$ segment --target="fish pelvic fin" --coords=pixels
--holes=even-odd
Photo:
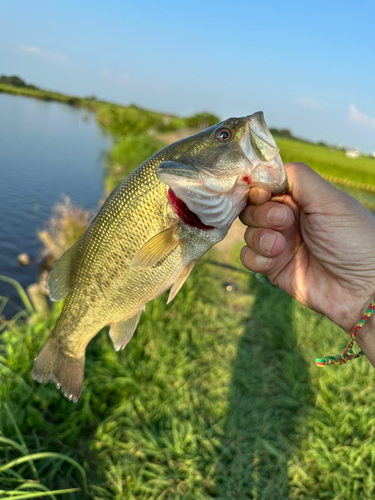
[[[42,348],[35,359],[32,371],[32,375],[35,380],[41,383],[46,383],[51,381],[55,383],[58,388],[70,401],[77,402],[81,394],[84,378],[84,372],[85,356],[77,358],[63,352],[56,339],[50,334]]]
[[[71,264],[76,254],[80,240],[79,240],[63,254],[53,267],[47,278],[47,283],[46,287],[49,292],[49,298],[53,301],[58,301],[63,299],[68,293],[70,286],[70,278]]]
[[[142,247],[134,256],[130,264],[130,269],[145,269],[150,268],[155,265],[179,245],[180,241],[177,234],[178,230],[178,225],[174,225],[169,228],[160,232],[145,243]]]
[[[115,350],[118,351],[125,348],[125,347],[132,337],[137,326],[141,315],[145,308],[145,306],[133,316],[125,320],[121,320],[115,323],[111,323],[109,333],[110,337],[113,342]]]
[[[173,285],[170,291],[169,298],[168,296],[167,304],[169,304],[175,297],[181,288],[188,277],[193,268],[196,261],[192,260],[186,267],[178,279]]]

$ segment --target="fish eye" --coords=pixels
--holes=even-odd
[[[231,138],[231,134],[230,130],[226,128],[222,128],[222,129],[217,130],[215,134],[215,138],[220,141],[226,141],[230,139]]]

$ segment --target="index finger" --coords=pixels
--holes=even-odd
[[[248,198],[248,203],[252,205],[259,205],[264,203],[270,200],[272,195],[271,194],[271,193],[263,189],[256,186],[250,188]]]

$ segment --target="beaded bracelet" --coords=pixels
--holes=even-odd
[[[347,348],[343,353],[333,356],[327,356],[324,358],[317,358],[315,362],[317,366],[324,366],[336,364],[344,364],[353,359],[359,358],[360,356],[365,355],[361,349],[358,353],[353,353],[353,346],[355,338],[358,332],[370,317],[373,313],[375,309],[375,298],[368,307],[356,326],[355,326]]]

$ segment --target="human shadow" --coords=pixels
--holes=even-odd
[[[241,340],[233,366],[229,397],[229,407],[228,414],[224,427],[224,435],[221,452],[216,469],[216,497],[224,499],[275,499],[279,500],[288,498],[288,461],[298,443],[296,428],[298,422],[307,411],[310,392],[308,370],[305,362],[299,354],[293,321],[293,299],[274,286],[263,275],[251,274],[249,281],[249,292],[255,296],[255,301],[249,316],[245,321],[245,332]]]

